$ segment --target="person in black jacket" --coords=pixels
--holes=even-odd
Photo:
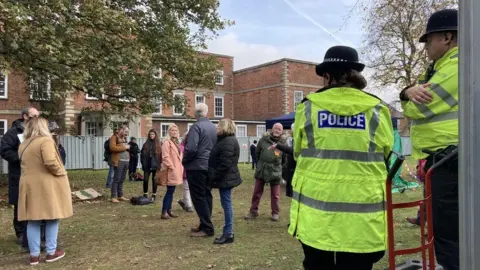
[[[157,133],[154,129],[150,129],[147,141],[143,144],[140,157],[141,157],[141,162],[144,173],[144,180],[143,184],[144,198],[148,197],[148,189],[149,179],[151,175],[152,181],[152,191],[151,202],[155,202],[157,189],[157,184],[155,180],[156,172],[162,162],[162,144],[159,139]]]
[[[223,235],[219,238],[215,239],[214,244],[222,244],[233,243],[234,239],[233,228],[233,216],[232,201],[231,197],[232,189],[240,185],[242,182],[238,167],[238,163],[240,152],[239,144],[235,136],[236,127],[232,120],[228,119],[223,119],[218,123],[217,130],[217,142],[212,149],[208,165],[209,167],[209,176],[211,180],[212,188],[219,188],[221,204],[224,210],[225,222],[223,229]]]
[[[254,170],[257,164],[256,156],[257,140],[256,141],[255,139],[250,147],[250,153],[252,160],[252,170]]]
[[[128,144],[130,145],[129,152],[130,157],[129,162],[129,181],[135,181],[138,163],[138,155],[140,154],[140,150],[135,137],[131,137],[130,141]]]
[[[19,184],[21,172],[20,162],[18,152],[19,146],[23,140],[24,125],[32,118],[40,116],[38,110],[32,107],[30,107],[23,110],[21,116],[22,118],[17,120],[12,123],[12,126],[2,138],[0,146],[0,156],[8,162],[8,200],[9,204],[13,205],[14,214],[13,225],[18,242],[20,244],[25,248],[28,248],[26,233],[26,222],[18,222],[18,209]]]
[[[282,172],[283,177],[286,182],[286,195],[287,197],[291,197],[293,196],[293,192],[292,181],[294,174],[296,166],[296,162],[293,156],[293,140],[292,142],[292,146],[291,146],[284,144],[274,144],[269,148],[272,149],[277,149],[286,154],[286,166],[283,167],[283,174]],[[291,126],[291,130],[293,131],[294,125],[293,123]]]

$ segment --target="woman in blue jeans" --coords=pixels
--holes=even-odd
[[[220,194],[221,204],[224,211],[225,221],[222,237],[215,239],[214,244],[226,244],[234,242],[233,224],[232,193],[232,189],[240,185],[242,182],[238,167],[238,163],[240,152],[239,144],[235,136],[236,127],[233,121],[229,119],[222,119],[217,126],[217,142],[214,146],[210,154],[209,165],[209,177],[212,184],[212,188],[218,188]]]

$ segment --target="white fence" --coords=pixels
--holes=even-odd
[[[61,136],[61,142],[65,149],[66,153],[66,169],[107,169],[108,167],[107,163],[103,161],[104,159],[104,143],[109,137],[78,136],[77,136]],[[240,157],[239,162],[247,162],[251,161],[249,149],[252,142],[259,139],[256,137],[237,137],[240,145]],[[0,172],[4,174],[8,173],[8,165],[6,161],[2,159],[0,163]],[[137,138],[137,143],[141,149],[147,138]],[[138,166],[140,167],[140,161]]]
[[[107,169],[108,167],[107,163],[103,161],[104,157],[104,143],[109,137],[77,136],[62,136],[61,140],[66,152],[66,169]],[[249,148],[253,141],[260,139],[257,137],[237,137],[240,147],[240,157],[239,162],[250,162],[251,160],[250,152]],[[411,151],[411,143],[409,137],[402,137],[403,155],[409,155]],[[4,174],[8,173],[8,165],[6,161],[2,159],[0,163],[0,172]],[[146,139],[147,138],[137,138],[137,143],[141,148]]]

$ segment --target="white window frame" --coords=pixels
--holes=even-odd
[[[224,111],[225,107],[224,98],[223,96],[214,96],[214,117],[224,117]],[[221,99],[222,109],[221,115],[218,115],[217,112],[217,108],[216,99]]]
[[[45,98],[38,98],[34,97],[34,90],[31,88],[35,85],[36,85],[38,89],[38,83],[33,80],[35,79],[30,79],[30,86],[29,84],[30,90],[30,98],[31,100],[40,101],[50,101],[51,99],[51,82],[50,78],[48,78],[47,85],[47,97]]]
[[[6,119],[0,119],[0,122],[3,122],[4,124],[4,134],[0,134],[0,136],[1,136],[5,135],[8,129],[8,120]]]
[[[159,134],[161,138],[166,138],[166,136],[168,136],[168,128],[174,123],[161,123],[160,126],[160,134]],[[164,131],[163,129],[165,125],[166,127],[166,131],[165,129],[166,134],[164,137],[163,135],[163,131]]]
[[[97,134],[98,123],[96,122],[86,121],[85,124],[85,135],[90,136],[96,136]],[[90,134],[89,130],[92,128],[87,125],[89,124],[93,124],[94,126],[94,134]]]
[[[248,137],[248,126],[244,124],[237,124],[236,127],[236,137],[240,137],[238,134],[238,129],[241,128],[245,128],[245,136],[241,136],[242,137]]]
[[[256,133],[257,137],[263,137],[264,133],[265,135],[266,130],[266,126],[264,125],[257,125],[256,128]],[[259,133],[259,127],[262,127],[263,129],[263,131]]]
[[[196,94],[195,97],[195,105],[196,105],[200,103],[206,103],[206,99],[204,95],[202,94]],[[197,98],[200,97],[201,97],[203,101],[204,102],[198,102]]]
[[[132,98],[130,99],[127,97],[120,97],[118,100],[122,102],[135,102],[136,100],[136,98]],[[119,96],[122,95],[122,91],[121,89],[119,90],[117,95]]]
[[[215,75],[215,81],[216,85],[224,85],[224,71],[222,70],[216,70]]]
[[[193,123],[188,123],[187,126],[187,133],[190,129],[194,124],[195,123]]]
[[[91,96],[87,93],[85,93],[85,99],[88,100],[97,100],[99,99],[94,96]]]
[[[155,102],[155,111],[152,113],[155,115],[162,115],[163,113],[163,103],[162,101],[157,99]],[[157,113],[157,109],[159,109],[158,111]]]
[[[183,108],[181,113],[176,113],[176,107],[174,104],[172,107],[172,112],[174,116],[182,116],[184,114],[185,110],[185,105],[184,103]],[[184,97],[184,93],[176,92],[178,93],[174,93],[174,97],[176,96],[180,96]]]
[[[296,111],[296,108],[298,104],[300,104],[304,97],[304,95],[303,91],[294,91],[293,100],[294,111]],[[301,97],[300,100],[297,100],[296,98],[298,93],[301,93]]]
[[[8,99],[8,73],[6,72],[0,72],[3,74],[4,78],[4,95],[2,96],[0,96],[0,99]]]

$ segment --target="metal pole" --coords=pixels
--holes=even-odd
[[[476,82],[480,77],[480,15],[480,0],[460,0],[459,17],[459,49],[460,53],[459,78],[459,104],[460,108],[459,129],[459,203],[460,217],[460,270],[475,270],[480,269],[480,224],[480,140],[478,136],[480,132],[480,81]]]

